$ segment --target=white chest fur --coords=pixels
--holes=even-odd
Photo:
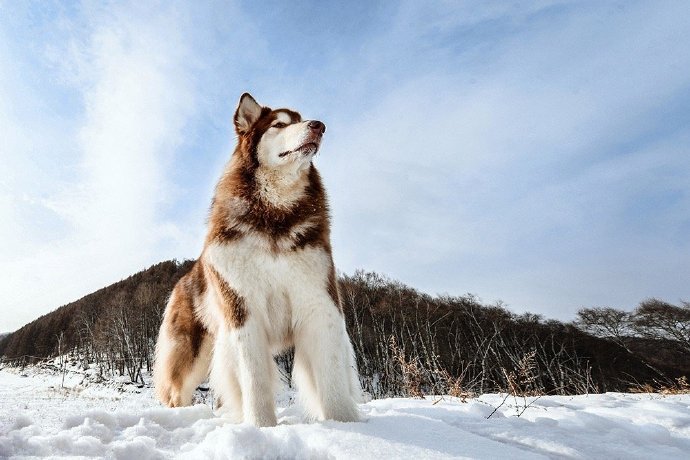
[[[244,298],[248,314],[263,324],[272,346],[280,349],[289,337],[295,324],[311,315],[315,307],[336,308],[327,293],[327,283],[331,260],[329,255],[321,248],[308,247],[300,250],[274,253],[270,248],[270,244],[264,237],[256,235],[248,235],[229,244],[214,244],[209,246],[204,253],[205,261],[213,266],[237,293]]]

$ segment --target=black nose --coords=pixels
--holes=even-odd
[[[324,124],[320,121],[316,120],[312,120],[308,122],[308,127],[313,130],[318,132],[321,134],[325,133],[326,128]]]

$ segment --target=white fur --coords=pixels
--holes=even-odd
[[[262,198],[275,206],[284,208],[288,207],[303,196],[305,187],[308,181],[305,171],[309,166],[316,150],[305,153],[298,149],[313,140],[313,134],[308,126],[308,122],[291,123],[291,119],[286,113],[280,112],[274,124],[279,123],[289,124],[284,128],[272,127],[263,135],[257,149],[260,166],[256,172],[256,178]]]
[[[304,187],[307,182],[307,178],[295,171],[277,171],[271,168],[259,167],[256,173],[256,179],[262,198],[277,207],[287,208],[302,197],[304,193]],[[287,165],[280,169],[296,169],[294,163]]]
[[[323,249],[311,248],[275,256],[268,251],[262,237],[248,236],[230,246],[211,244],[204,253],[205,261],[214,267],[245,300],[249,316],[242,328],[235,329],[223,324],[216,337],[211,375],[212,383],[225,403],[237,404],[240,400],[245,422],[266,426],[275,425],[275,412],[273,395],[276,372],[272,356],[291,344],[295,345],[295,379],[310,417],[318,420],[329,419],[351,421],[359,419],[356,403],[360,393],[355,367],[353,350],[348,338],[343,317],[327,292],[327,274],[330,268],[330,258]]]
[[[304,122],[294,123],[282,128],[274,127],[268,129],[262,137],[257,149],[258,156],[260,164],[268,168],[276,169],[276,172],[288,172],[287,180],[288,179],[309,164],[315,151],[310,154],[306,155],[300,152],[295,152],[284,156],[280,156],[281,153],[288,152],[292,152],[311,140],[312,132],[308,126],[309,120]],[[283,113],[279,113],[277,123],[286,123],[287,115]]]

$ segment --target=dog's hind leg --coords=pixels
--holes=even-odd
[[[196,355],[190,347],[185,344],[185,340],[178,341],[174,339],[164,344],[158,343],[153,377],[156,393],[160,401],[169,407],[178,407],[191,405],[195,389],[208,378],[211,347],[211,337],[205,337]]]
[[[156,356],[153,375],[154,384],[157,396],[162,403],[170,407],[189,406],[192,402],[193,394],[198,385],[208,377],[212,340],[208,333],[193,315],[191,309],[185,308],[184,299],[174,293],[171,298],[163,320],[156,346]]]

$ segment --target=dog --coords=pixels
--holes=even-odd
[[[170,407],[191,405],[194,390],[207,378],[223,410],[236,421],[261,426],[273,426],[277,423],[274,396],[278,376],[274,356],[294,346],[294,365],[292,374],[308,417],[315,420],[331,419],[346,422],[360,420],[357,404],[362,394],[353,349],[346,329],[330,242],[330,218],[326,194],[319,174],[313,163],[326,128],[320,120],[305,120],[294,110],[262,107],[249,93],[241,96],[233,118],[238,144],[216,187],[209,214],[207,235],[201,255],[187,274],[175,285],[165,310],[156,346],[154,384],[159,401]]]

